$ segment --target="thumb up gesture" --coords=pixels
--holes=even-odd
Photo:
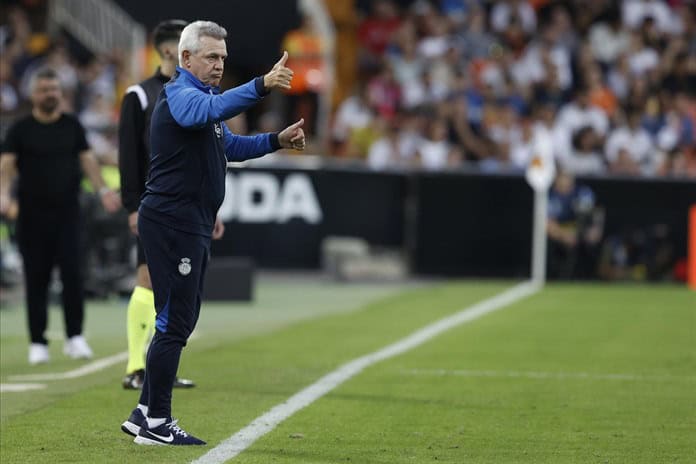
[[[286,90],[290,89],[290,82],[292,79],[294,72],[285,66],[285,64],[288,58],[288,53],[286,50],[280,59],[267,74],[264,75],[264,85],[267,91],[274,89]]]
[[[278,134],[278,138],[280,145],[284,148],[290,148],[298,150],[304,150],[305,146],[305,135],[302,126],[304,124],[304,120],[302,117],[300,120],[286,128]]]

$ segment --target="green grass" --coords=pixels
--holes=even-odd
[[[680,287],[553,285],[535,296],[450,331],[412,351],[369,368],[292,417],[232,461],[242,463],[557,463],[696,463],[696,294]],[[116,366],[78,380],[47,382],[48,389],[33,393],[2,393],[0,457],[1,463],[68,462],[73,463],[190,462],[270,408],[344,362],[380,348],[429,323],[507,288],[505,283],[455,283],[410,289],[277,282],[261,286],[255,306],[205,305],[198,336],[185,350],[180,371],[201,384],[195,390],[174,392],[174,412],[183,427],[209,441],[209,447],[192,449],[136,447],[118,428],[138,397],[119,388],[123,366]],[[2,382],[15,373],[64,371],[81,364],[60,359],[57,345],[54,364],[34,369],[25,366],[26,344],[21,310],[0,312]],[[92,305],[88,324],[94,347],[103,356],[123,350],[124,305]]]

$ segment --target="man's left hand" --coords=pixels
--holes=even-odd
[[[302,117],[299,121],[289,126],[278,134],[279,144],[284,148],[291,148],[297,150],[305,150],[305,135],[302,126],[304,124],[304,120]]]
[[[290,84],[294,73],[291,69],[286,67],[285,64],[288,58],[288,53],[286,50],[280,59],[267,74],[263,76],[263,81],[265,89],[269,91],[273,89],[288,90],[292,87]]]
[[[215,240],[219,240],[224,234],[225,228],[224,223],[219,219],[221,218],[217,217],[215,222],[214,227],[212,234],[212,239]]]

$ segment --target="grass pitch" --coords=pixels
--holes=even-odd
[[[696,294],[681,287],[551,285],[536,295],[450,331],[405,354],[370,367],[286,421],[230,462],[249,463],[625,463],[696,463]],[[173,412],[185,429],[210,442],[205,448],[154,448],[137,446],[118,428],[136,402],[138,394],[120,389],[123,363],[77,379],[46,381],[42,391],[0,394],[0,463],[141,463],[185,463],[197,458],[266,411],[345,362],[378,349],[427,324],[506,289],[506,283],[464,282],[422,286],[412,289],[359,285],[342,286],[299,281],[276,281],[260,284],[254,305],[205,304],[196,338],[185,348],[180,373],[200,383],[194,390],[175,390]],[[18,374],[67,371],[86,364],[62,359],[59,342],[52,347],[53,363],[36,368],[26,367],[26,340],[23,310],[18,307],[0,311],[1,383]],[[89,305],[87,331],[98,358],[125,350],[125,302]],[[59,312],[53,311],[51,333],[60,338]]]

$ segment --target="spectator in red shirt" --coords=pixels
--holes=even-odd
[[[358,40],[362,48],[361,53],[361,59],[363,67],[372,68],[379,62],[394,32],[398,29],[401,24],[401,18],[397,7],[392,0],[375,0],[372,5],[372,13],[362,21],[358,28]]]
[[[386,119],[390,119],[394,116],[401,105],[402,93],[399,83],[396,81],[392,67],[388,63],[384,63],[381,72],[371,80],[368,85],[368,103],[376,110],[378,114]]]

